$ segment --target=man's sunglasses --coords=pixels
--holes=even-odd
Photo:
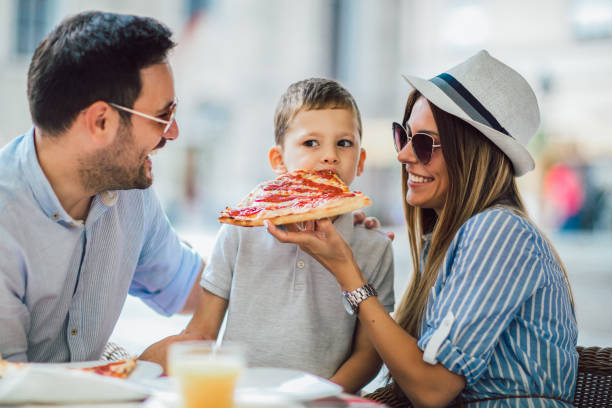
[[[175,119],[177,105],[178,101],[175,99],[169,108],[168,114],[170,115],[168,120],[166,120],[143,113],[111,102],[108,104],[117,109],[125,111],[135,115],[140,116],[165,125],[162,135],[163,138],[166,135]]]
[[[440,143],[436,145],[433,137],[425,133],[417,133],[413,135],[410,127],[406,124],[406,128],[395,122],[393,122],[393,134],[395,147],[398,153],[410,142],[414,153],[417,158],[423,165],[427,165],[430,162],[433,152],[441,147]]]

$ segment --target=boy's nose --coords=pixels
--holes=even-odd
[[[334,157],[330,157],[328,156],[324,158],[324,162],[327,163],[334,164],[338,162],[338,159]]]
[[[324,153],[323,160],[325,163],[334,164],[338,162],[338,157],[334,149],[329,149],[331,150],[328,150]]]

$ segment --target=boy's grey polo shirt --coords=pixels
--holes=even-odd
[[[351,353],[356,317],[348,315],[342,303],[340,288],[332,274],[296,245],[280,243],[262,227],[248,228],[224,224],[219,232],[201,283],[203,287],[216,295],[229,300],[225,340],[241,341],[247,345],[249,366],[283,367],[304,370],[327,378],[331,377]],[[378,290],[378,298],[387,311],[392,312],[394,305],[393,280],[393,259],[391,242],[385,234],[377,230],[368,230],[361,226],[354,226],[352,214],[344,214],[333,223],[352,249],[357,263],[367,279]]]

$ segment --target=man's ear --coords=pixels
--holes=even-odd
[[[119,115],[114,113],[114,111],[107,102],[100,101],[95,102],[85,109],[84,116],[85,126],[91,138],[94,143],[105,145],[113,140],[119,125]]]
[[[287,172],[287,170],[284,164],[282,153],[282,147],[278,145],[275,145],[270,148],[269,153],[269,162],[271,167],[278,176]]]
[[[364,169],[364,164],[366,157],[366,153],[365,149],[361,148],[359,160],[357,170],[357,176],[360,176],[362,173]]]

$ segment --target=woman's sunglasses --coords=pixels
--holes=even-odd
[[[410,142],[414,153],[418,160],[424,165],[426,165],[430,162],[433,152],[442,146],[439,144],[435,144],[433,137],[425,133],[417,133],[413,135],[411,130],[408,124],[405,128],[401,125],[393,121],[393,134],[395,147],[398,153]]]

